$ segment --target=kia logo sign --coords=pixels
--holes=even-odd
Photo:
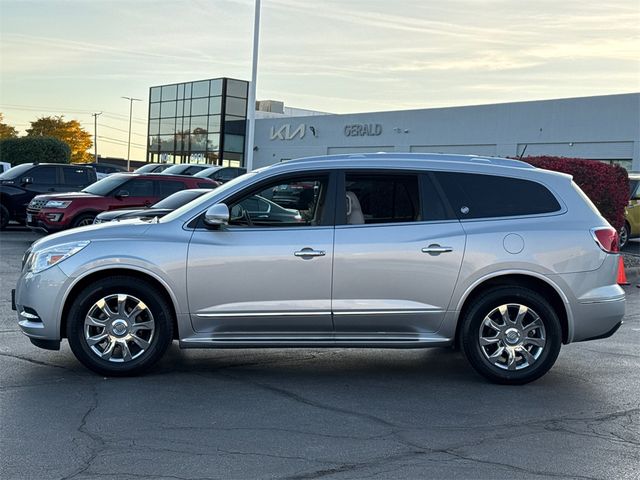
[[[350,124],[344,126],[344,135],[348,137],[365,136],[378,136],[382,134],[383,129],[381,124]]]
[[[270,140],[292,140],[297,136],[301,139],[303,139],[306,133],[306,128],[305,124],[300,124],[293,130],[290,124],[284,124],[276,129],[276,127],[271,127],[270,136]]]

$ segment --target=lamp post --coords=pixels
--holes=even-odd
[[[95,113],[91,113],[94,118],[94,159],[95,163],[98,163],[98,158],[97,139],[98,141],[97,132],[97,117],[103,113],[101,112],[97,112]]]
[[[123,96],[121,98],[129,100],[130,104],[129,119],[128,142],[127,151],[127,171],[131,170],[130,169],[130,151],[131,139],[132,117],[132,106],[134,101],[141,101],[141,99],[130,97]]]
[[[255,11],[254,20],[253,41],[252,64],[252,71],[251,82],[249,86],[249,90],[247,112],[247,133],[245,153],[246,157],[245,168],[250,172],[253,168],[253,154],[255,130],[255,115],[256,93],[257,67],[258,61],[259,39],[260,13],[261,4],[260,0],[255,0]]]

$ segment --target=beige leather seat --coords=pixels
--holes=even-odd
[[[356,195],[350,191],[346,191],[346,216],[347,224],[352,225],[357,225],[365,223],[364,216],[361,207],[360,203]]]

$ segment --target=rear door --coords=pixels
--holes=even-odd
[[[428,176],[417,172],[368,170],[346,171],[338,191],[338,205],[335,234],[332,294],[332,309],[337,340],[348,338],[355,340],[375,337],[411,339],[425,333],[437,331],[447,309],[456,284],[465,246],[465,234],[459,222],[445,206]]]

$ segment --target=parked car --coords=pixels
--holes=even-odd
[[[72,165],[52,163],[41,163],[39,164],[21,164],[10,169],[0,175],[0,229],[4,229],[10,221],[16,221],[20,223],[26,223],[26,207],[34,197],[43,193],[76,191],[96,182],[96,173],[94,168],[84,165]]]
[[[619,255],[617,234],[568,175],[538,169],[518,160],[450,155],[394,153],[319,157],[285,162],[240,176],[154,222],[114,222],[67,232],[35,242],[27,252],[14,296],[19,326],[36,346],[57,350],[63,337],[82,364],[103,375],[130,375],[144,372],[159,360],[174,338],[182,348],[324,347],[422,348],[459,346],[477,371],[495,383],[522,384],[539,378],[552,367],[563,344],[609,337],[620,327],[625,308],[625,293],[616,282]],[[300,214],[303,221],[267,222],[248,214],[232,215],[245,200],[292,184],[313,184],[313,199]]]
[[[119,209],[106,211],[97,215],[93,223],[96,224],[114,221],[128,220],[138,218],[146,218],[161,217],[186,204],[206,193],[210,192],[212,189],[192,189],[179,191],[148,207],[133,209]]]
[[[98,181],[112,174],[117,173],[124,173],[127,171],[125,167],[122,167],[118,165],[114,165],[106,163],[97,163],[93,162],[95,163],[90,163],[85,165],[92,166],[95,168]]]
[[[640,173],[629,173],[629,182],[630,200],[625,212],[625,222],[620,232],[620,247],[625,247],[629,239],[640,237]]]
[[[148,163],[142,166],[135,170],[135,173],[159,173],[174,165],[170,163]]]
[[[213,166],[200,171],[194,174],[194,176],[207,178],[224,183],[246,173],[246,169],[238,167],[231,167]]]
[[[173,175],[187,175],[191,176],[210,167],[208,165],[194,164],[176,164],[162,171],[162,174]]]
[[[208,179],[194,178],[156,174],[123,173],[110,176],[78,192],[55,195],[39,195],[30,202],[27,209],[27,225],[34,230],[50,233],[73,227],[91,225],[98,214],[103,211],[122,208],[149,206],[178,191],[193,188],[215,188],[218,184]]]

